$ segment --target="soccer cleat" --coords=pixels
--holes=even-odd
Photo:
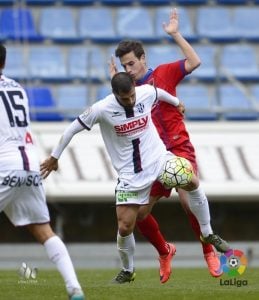
[[[69,296],[69,300],[86,300],[86,299],[83,292],[80,288],[75,288]]]
[[[176,248],[172,243],[168,243],[169,251],[169,252],[167,255],[159,256],[160,268],[160,282],[163,283],[167,282],[170,277],[172,271],[171,264],[172,259],[176,252]]]
[[[222,272],[220,261],[218,256],[216,252],[215,251],[211,251],[211,252],[204,254],[204,258],[207,264],[210,274],[214,277],[220,277],[222,275],[223,271]]]
[[[121,270],[118,274],[112,281],[112,283],[119,284],[123,284],[127,282],[129,283],[135,279],[136,275],[135,271],[133,269],[133,272],[132,272]]]
[[[215,247],[217,251],[225,253],[226,252],[230,249],[230,247],[228,243],[217,235],[218,234],[210,234],[206,237],[200,236],[201,241],[207,244],[211,244]]]

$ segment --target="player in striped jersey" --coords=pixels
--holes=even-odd
[[[121,41],[115,51],[115,56],[119,58],[122,66],[134,79],[137,86],[149,83],[161,88],[175,96],[178,83],[187,75],[200,65],[200,59],[192,47],[182,36],[178,29],[178,15],[176,10],[173,10],[170,15],[170,19],[168,24],[164,24],[164,29],[167,34],[172,37],[175,42],[183,52],[185,59],[166,63],[160,65],[153,70],[147,66],[144,48],[141,42],[128,40]],[[176,155],[184,157],[192,163],[194,169],[198,172],[195,151],[184,123],[184,116],[177,111],[174,106],[164,102],[158,102],[152,112],[152,118],[161,138],[164,142],[168,150],[172,152]],[[142,212],[143,217],[137,221],[137,226],[140,231],[153,245],[157,250],[159,254],[161,283],[165,283],[169,279],[171,272],[171,261],[176,250],[173,244],[167,242],[160,231],[159,226],[154,217],[150,214],[144,217],[148,212]],[[210,274],[215,277],[219,277],[222,273],[218,256],[210,243],[201,242],[206,263],[207,263]],[[200,240],[201,232],[199,223],[196,216],[190,207],[186,192],[182,189],[178,189],[179,198],[197,238]],[[158,182],[152,189],[150,201],[154,204],[162,197],[169,197],[171,191],[165,189]],[[116,64],[112,58],[110,66],[111,75],[117,72]]]
[[[167,160],[173,157],[172,153],[168,151],[160,138],[151,118],[151,111],[154,104],[157,100],[164,101],[182,111],[182,107],[178,99],[163,90],[150,85],[136,87],[133,78],[125,71],[114,75],[111,82],[113,93],[102,100],[96,102],[68,126],[65,130],[58,144],[47,159],[41,165],[41,174],[45,179],[53,170],[57,170],[60,156],[75,134],[85,129],[90,130],[95,123],[99,124],[103,140],[114,167],[118,174],[118,183],[116,187],[116,209],[118,225],[117,244],[122,264],[122,269],[112,282],[119,284],[132,281],[135,279],[134,260],[135,241],[133,232],[139,209],[149,204],[149,195],[154,181],[161,179],[162,169]],[[196,203],[206,203],[206,197],[200,189],[197,177],[194,175],[191,182],[185,187],[191,200]],[[201,217],[207,232],[212,233],[208,212],[204,211]],[[222,247],[228,248],[227,243],[221,239]]]
[[[81,300],[85,299],[80,285],[77,278],[73,265],[66,247],[59,237],[55,234],[49,224],[50,219],[43,186],[40,173],[39,159],[37,155],[37,151],[34,145],[30,128],[29,107],[28,99],[25,91],[20,84],[13,80],[4,76],[2,72],[5,66],[6,56],[6,48],[0,43],[0,150],[0,212],[4,212],[14,226],[25,226],[36,239],[36,240],[44,246],[50,260],[54,263],[64,279],[69,298],[75,300]]]

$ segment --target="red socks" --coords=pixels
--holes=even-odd
[[[150,214],[143,220],[139,221],[136,222],[137,227],[141,233],[157,250],[159,254],[160,255],[164,255],[168,254],[168,248],[167,243],[160,231],[159,226],[157,222],[154,217]]]
[[[136,222],[137,227],[140,232],[157,250],[159,254],[160,255],[164,255],[168,254],[168,248],[167,243],[159,229],[159,226],[155,218],[150,214],[143,220],[139,221]],[[200,241],[200,236],[201,234],[199,224],[195,216],[190,212],[188,212],[187,215],[189,219],[192,228],[198,240]],[[201,242],[204,254],[214,251],[214,249],[212,245],[203,243]]]
[[[187,214],[189,221],[194,232],[198,240],[201,242],[203,250],[203,253],[206,254],[214,251],[214,249],[212,245],[210,244],[206,244],[200,241],[200,237],[201,233],[199,224],[195,216],[189,211],[188,210]]]

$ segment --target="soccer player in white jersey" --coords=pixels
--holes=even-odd
[[[29,108],[28,99],[24,89],[17,82],[2,75],[6,59],[6,48],[0,44],[0,212],[4,212],[14,226],[25,226],[36,239],[40,243],[44,246],[49,258],[56,266],[58,270],[64,279],[69,299],[77,300],[81,300],[85,299],[83,292],[79,283],[70,257],[66,247],[59,237],[54,233],[49,223],[50,219],[43,186],[40,173],[39,159],[33,141],[30,129]]]
[[[144,85],[136,87],[131,76],[124,72],[115,74],[111,81],[113,94],[94,104],[69,125],[63,134],[58,144],[53,150],[50,157],[41,164],[41,173],[44,179],[54,170],[58,169],[58,160],[73,136],[84,129],[90,130],[94,124],[99,123],[103,139],[113,165],[118,174],[118,183],[116,187],[116,209],[118,225],[117,245],[122,264],[122,269],[112,282],[120,284],[134,280],[135,276],[133,256],[134,256],[135,242],[133,232],[139,208],[143,205],[149,205],[149,195],[153,182],[160,179],[163,166],[167,160],[173,157],[172,153],[167,151],[164,144],[159,136],[151,118],[151,110],[156,100],[165,101],[177,107],[180,111],[182,107],[178,99],[163,90],[150,85]],[[197,177],[193,175],[192,180],[185,188],[189,193],[190,201],[197,203],[206,202],[206,198],[200,189]],[[199,215],[199,219],[208,233],[212,233],[207,205]],[[227,243],[222,240],[227,249]]]

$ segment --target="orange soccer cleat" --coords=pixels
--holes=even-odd
[[[163,283],[167,282],[169,279],[172,271],[171,262],[176,252],[176,248],[172,243],[168,243],[169,251],[169,252],[167,255],[159,256],[160,268],[160,282]]]
[[[222,275],[223,271],[222,271],[219,258],[216,252],[215,251],[211,251],[211,252],[204,254],[204,257],[208,267],[210,274],[214,277],[220,277]]]

